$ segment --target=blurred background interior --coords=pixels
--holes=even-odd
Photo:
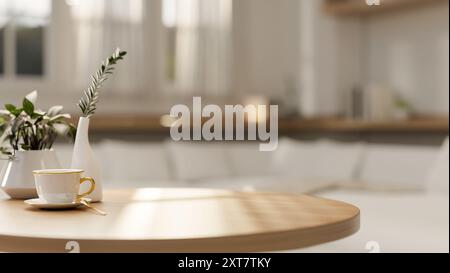
[[[387,251],[448,251],[448,142],[442,146],[448,135],[449,89],[449,2],[445,0],[381,0],[381,6],[367,6],[363,0],[12,0],[0,0],[0,103],[18,103],[23,96],[36,88],[39,92],[38,105],[45,109],[55,104],[61,105],[76,118],[79,113],[76,104],[100,62],[118,46],[129,53],[111,80],[103,87],[98,113],[92,121],[91,136],[109,173],[105,174],[113,186],[177,185],[308,192],[339,184],[340,188],[321,195],[355,203],[362,209],[363,224],[361,232],[351,238],[315,250],[342,251],[363,250],[367,240],[379,240]],[[183,103],[191,105],[193,96],[202,96],[203,103],[228,104],[278,104],[280,108],[279,133],[282,138],[279,150],[273,153],[260,153],[249,143],[222,151],[217,143],[208,148],[198,143],[173,143],[168,140],[167,115],[172,105]],[[446,195],[430,195],[428,180],[446,184]],[[63,163],[69,165],[71,146],[61,145],[59,151]],[[127,174],[120,170],[123,164],[130,166]],[[314,185],[299,182],[316,181]],[[426,213],[427,208],[437,213]]]
[[[448,67],[448,1],[387,0],[379,7],[367,7],[364,1],[352,0],[306,1],[298,0],[247,0],[243,1],[223,0],[149,0],[67,0],[63,1],[41,0],[0,0],[0,102],[16,102],[31,90],[38,89],[42,107],[61,103],[70,113],[77,114],[76,103],[99,63],[118,46],[129,51],[126,62],[104,90],[97,124],[99,130],[115,133],[145,131],[160,132],[159,116],[167,113],[172,105],[184,102],[191,105],[192,95],[201,95],[205,103],[275,103],[280,105],[281,129],[285,134],[336,133],[344,132],[358,138],[374,137],[376,133],[413,131],[421,135],[412,140],[412,134],[403,134],[389,141],[438,143],[447,129],[449,92]],[[313,124],[301,122],[301,118],[314,120]]]

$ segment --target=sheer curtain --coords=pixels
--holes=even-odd
[[[74,66],[73,76],[78,87],[85,88],[89,82],[90,75],[95,72],[101,61],[111,54],[117,46],[129,52],[125,60],[117,69],[120,69],[120,73],[116,73],[107,83],[109,92],[126,94],[137,93],[145,89],[147,76],[145,74],[147,70],[145,58],[144,39],[144,0],[72,0],[70,7],[71,21],[74,35],[73,40],[74,51],[75,57],[73,58]]]
[[[165,9],[174,9],[175,12],[166,11],[166,14],[172,14],[176,30],[175,61],[175,74],[174,87],[175,92],[185,95],[197,94],[214,95],[225,95],[230,88],[231,30],[232,0],[166,0],[165,5]]]

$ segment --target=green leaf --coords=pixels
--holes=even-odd
[[[15,106],[11,104],[6,104],[5,107],[6,110],[10,112],[10,113],[16,117],[17,117],[21,114],[23,110],[22,108],[18,108]]]
[[[19,108],[21,109],[17,109],[13,114],[17,117],[22,113],[23,109]]]
[[[23,150],[30,150],[33,148],[31,146],[26,144],[22,144],[21,147]]]
[[[99,100],[99,90],[103,85],[104,82],[108,79],[108,75],[112,74],[114,70],[113,66],[117,64],[118,61],[123,59],[122,57],[126,55],[126,51],[122,51],[118,48],[114,53],[103,62],[98,70],[91,77],[91,83],[89,87],[84,92],[84,96],[79,100],[78,107],[82,110],[83,116],[88,118],[94,115],[96,111],[96,107]]]
[[[26,98],[24,98],[23,103],[23,109],[28,115],[32,116],[34,112],[34,105],[31,101]]]
[[[11,113],[13,113],[17,108],[17,107],[11,104],[5,104],[5,109],[9,111]]]

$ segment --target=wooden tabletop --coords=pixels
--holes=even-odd
[[[122,190],[106,191],[104,202],[92,205],[108,213],[107,217],[99,215],[87,209],[80,209],[65,211],[50,211],[38,210],[27,206],[23,201],[0,199],[0,251],[9,252],[67,252],[66,245],[68,241],[75,241],[79,244],[81,252],[241,252],[274,251],[300,248],[340,239],[357,232],[359,228],[359,209],[351,204],[304,195],[273,193],[237,192],[222,190],[194,189],[153,189]]]

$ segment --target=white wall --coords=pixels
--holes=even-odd
[[[286,91],[288,80],[297,77],[298,66],[297,62],[298,46],[297,32],[298,26],[296,19],[298,15],[298,0],[246,0],[244,1],[234,1],[233,13],[234,51],[236,55],[234,59],[234,92],[238,94],[251,93],[263,94],[276,97]]]
[[[324,14],[322,7],[324,1],[299,0],[299,28],[300,53],[298,61],[300,65],[298,76],[300,97],[299,106],[301,113],[306,116],[333,115],[343,112],[345,103],[344,96],[361,79],[360,66],[362,42],[360,18],[338,18]]]
[[[239,95],[251,93],[263,94],[278,99],[282,98],[289,87],[290,82],[295,82],[293,87],[298,89],[298,107],[303,115],[307,116],[339,114],[343,111],[344,103],[343,94],[360,80],[361,29],[360,20],[355,18],[341,20],[325,15],[322,10],[322,1],[312,0],[247,0],[234,2],[234,51],[235,55],[234,64],[234,92]]]
[[[440,114],[449,112],[449,10],[448,1],[446,3],[420,8],[374,16],[364,22],[367,42],[363,60],[366,64],[366,83],[387,84],[397,90],[411,102],[418,112]]]
[[[449,113],[449,48],[448,3],[404,11],[397,11],[371,17],[367,19],[353,18],[339,18],[324,14],[322,10],[322,0],[236,0],[234,4],[233,48],[236,55],[233,60],[233,95],[262,94],[276,98],[283,96],[290,80],[296,81],[299,94],[298,106],[305,116],[340,114],[344,112],[344,96],[356,83],[375,83],[394,86],[411,101],[418,111],[425,113]],[[82,93],[67,93],[63,90],[67,85],[67,79],[58,76],[67,72],[59,69],[54,74],[59,82],[24,81],[12,84],[2,83],[0,93],[0,103],[16,102],[33,87],[41,91],[43,108],[57,103],[66,105],[69,111],[77,112],[76,103]],[[119,97],[109,94],[102,97],[100,112],[132,111],[161,113],[167,111],[171,105],[171,101],[163,102],[155,97],[161,86],[148,86],[153,92],[144,97]],[[155,75],[156,67],[150,74],[154,83],[162,76]],[[58,51],[55,58],[62,61],[66,55]]]
[[[367,18],[351,17],[338,17],[325,14],[322,9],[322,1],[299,0],[298,13],[299,64],[298,79],[301,96],[298,103],[303,114],[307,116],[339,114],[345,112],[345,95],[356,85],[364,85],[375,84],[388,87],[402,95],[410,102],[418,113],[431,114],[448,114],[449,110],[449,12],[448,2],[400,11],[377,14]]]

